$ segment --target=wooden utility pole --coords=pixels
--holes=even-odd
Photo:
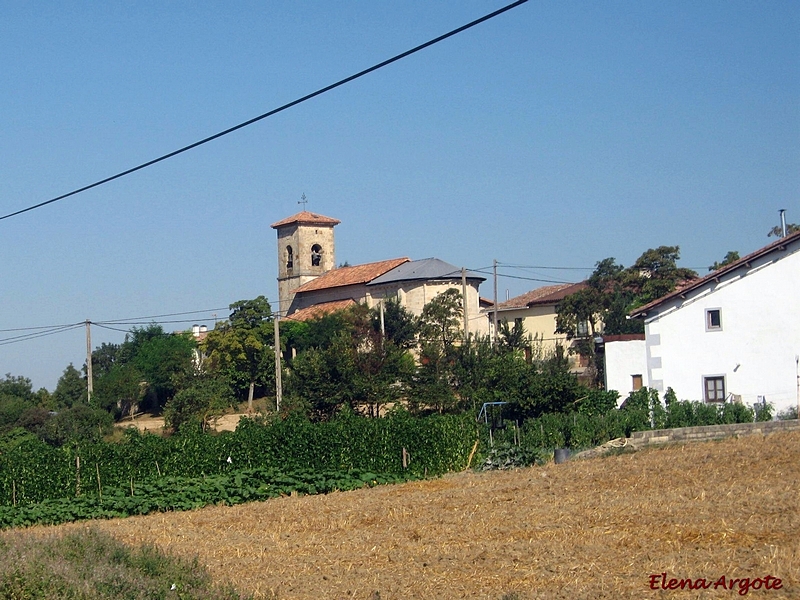
[[[493,300],[494,304],[493,309],[493,347],[497,347],[498,337],[498,311],[497,304],[498,306],[497,287],[497,260],[493,259],[493,290],[494,296]]]
[[[282,382],[281,359],[281,349],[280,342],[279,321],[280,317],[279,314],[275,314],[273,322],[274,324],[274,340],[275,362],[275,374],[276,396],[276,412],[280,412],[280,406],[282,399]]]
[[[384,305],[384,299],[381,299],[380,304],[380,321],[381,343],[381,350],[383,350],[385,346],[385,328]]]
[[[469,339],[469,325],[468,312],[467,295],[466,274],[466,270],[463,266],[461,270],[462,292],[463,318],[464,324],[464,338],[465,344]]]
[[[86,328],[86,341],[87,357],[86,361],[87,367],[87,397],[88,403],[91,403],[93,392],[92,356],[91,337],[91,328],[90,330],[91,321],[87,319],[85,322]]]

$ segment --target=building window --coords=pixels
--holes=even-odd
[[[287,254],[287,260],[286,265],[287,269],[292,269],[293,267],[293,250],[291,246],[287,246],[286,248]]]
[[[320,266],[321,262],[322,249],[319,244],[313,244],[311,251],[311,262],[312,266]]]
[[[580,321],[577,325],[577,337],[587,337],[589,334],[589,325],[588,321]]]
[[[636,391],[640,390],[643,386],[643,377],[641,374],[632,375],[632,391]]]
[[[724,376],[716,376],[712,377],[704,377],[705,401],[709,403],[724,402],[725,400],[725,380]]]
[[[711,331],[722,330],[721,319],[721,309],[706,309],[706,330]]]

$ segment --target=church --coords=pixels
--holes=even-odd
[[[341,221],[305,210],[270,225],[277,233],[278,281],[279,309],[281,315],[296,320],[308,320],[360,302],[372,309],[385,299],[394,299],[415,315],[419,315],[425,304],[444,291],[454,287],[466,297],[466,311],[469,334],[488,334],[487,321],[481,305],[479,286],[486,278],[478,273],[467,271],[462,275],[462,269],[437,258],[414,260],[404,257],[352,266],[336,267],[334,227]]]

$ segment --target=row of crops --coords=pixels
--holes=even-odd
[[[170,482],[182,482],[174,489],[183,491],[191,487],[187,482],[196,481],[206,492],[213,481],[218,490],[233,481],[233,491],[183,500],[172,491],[161,500],[151,502],[152,510],[166,510],[226,501],[238,495],[236,482],[262,476],[261,483],[251,485],[245,499],[259,499],[252,490],[260,488],[262,494],[308,493],[364,486],[364,474],[384,474],[366,478],[377,482],[428,476],[465,468],[479,431],[473,416],[439,415],[426,418],[412,418],[405,412],[381,419],[368,419],[352,415],[323,423],[313,423],[296,417],[264,424],[243,419],[236,431],[211,436],[193,428],[167,438],[127,430],[123,441],[76,445],[55,448],[29,435],[8,439],[0,447],[0,505],[14,510],[60,500],[85,507],[94,502],[115,514],[108,504],[114,498],[126,498],[121,505],[128,506],[139,496],[151,496]],[[148,502],[123,510],[127,515],[142,509]],[[281,475],[291,479],[281,488]],[[313,474],[325,474],[326,483]]]

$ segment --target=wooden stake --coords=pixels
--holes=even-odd
[[[98,488],[98,492],[99,500],[102,501],[102,495],[101,480],[99,470],[99,466],[96,462],[96,471]]]

